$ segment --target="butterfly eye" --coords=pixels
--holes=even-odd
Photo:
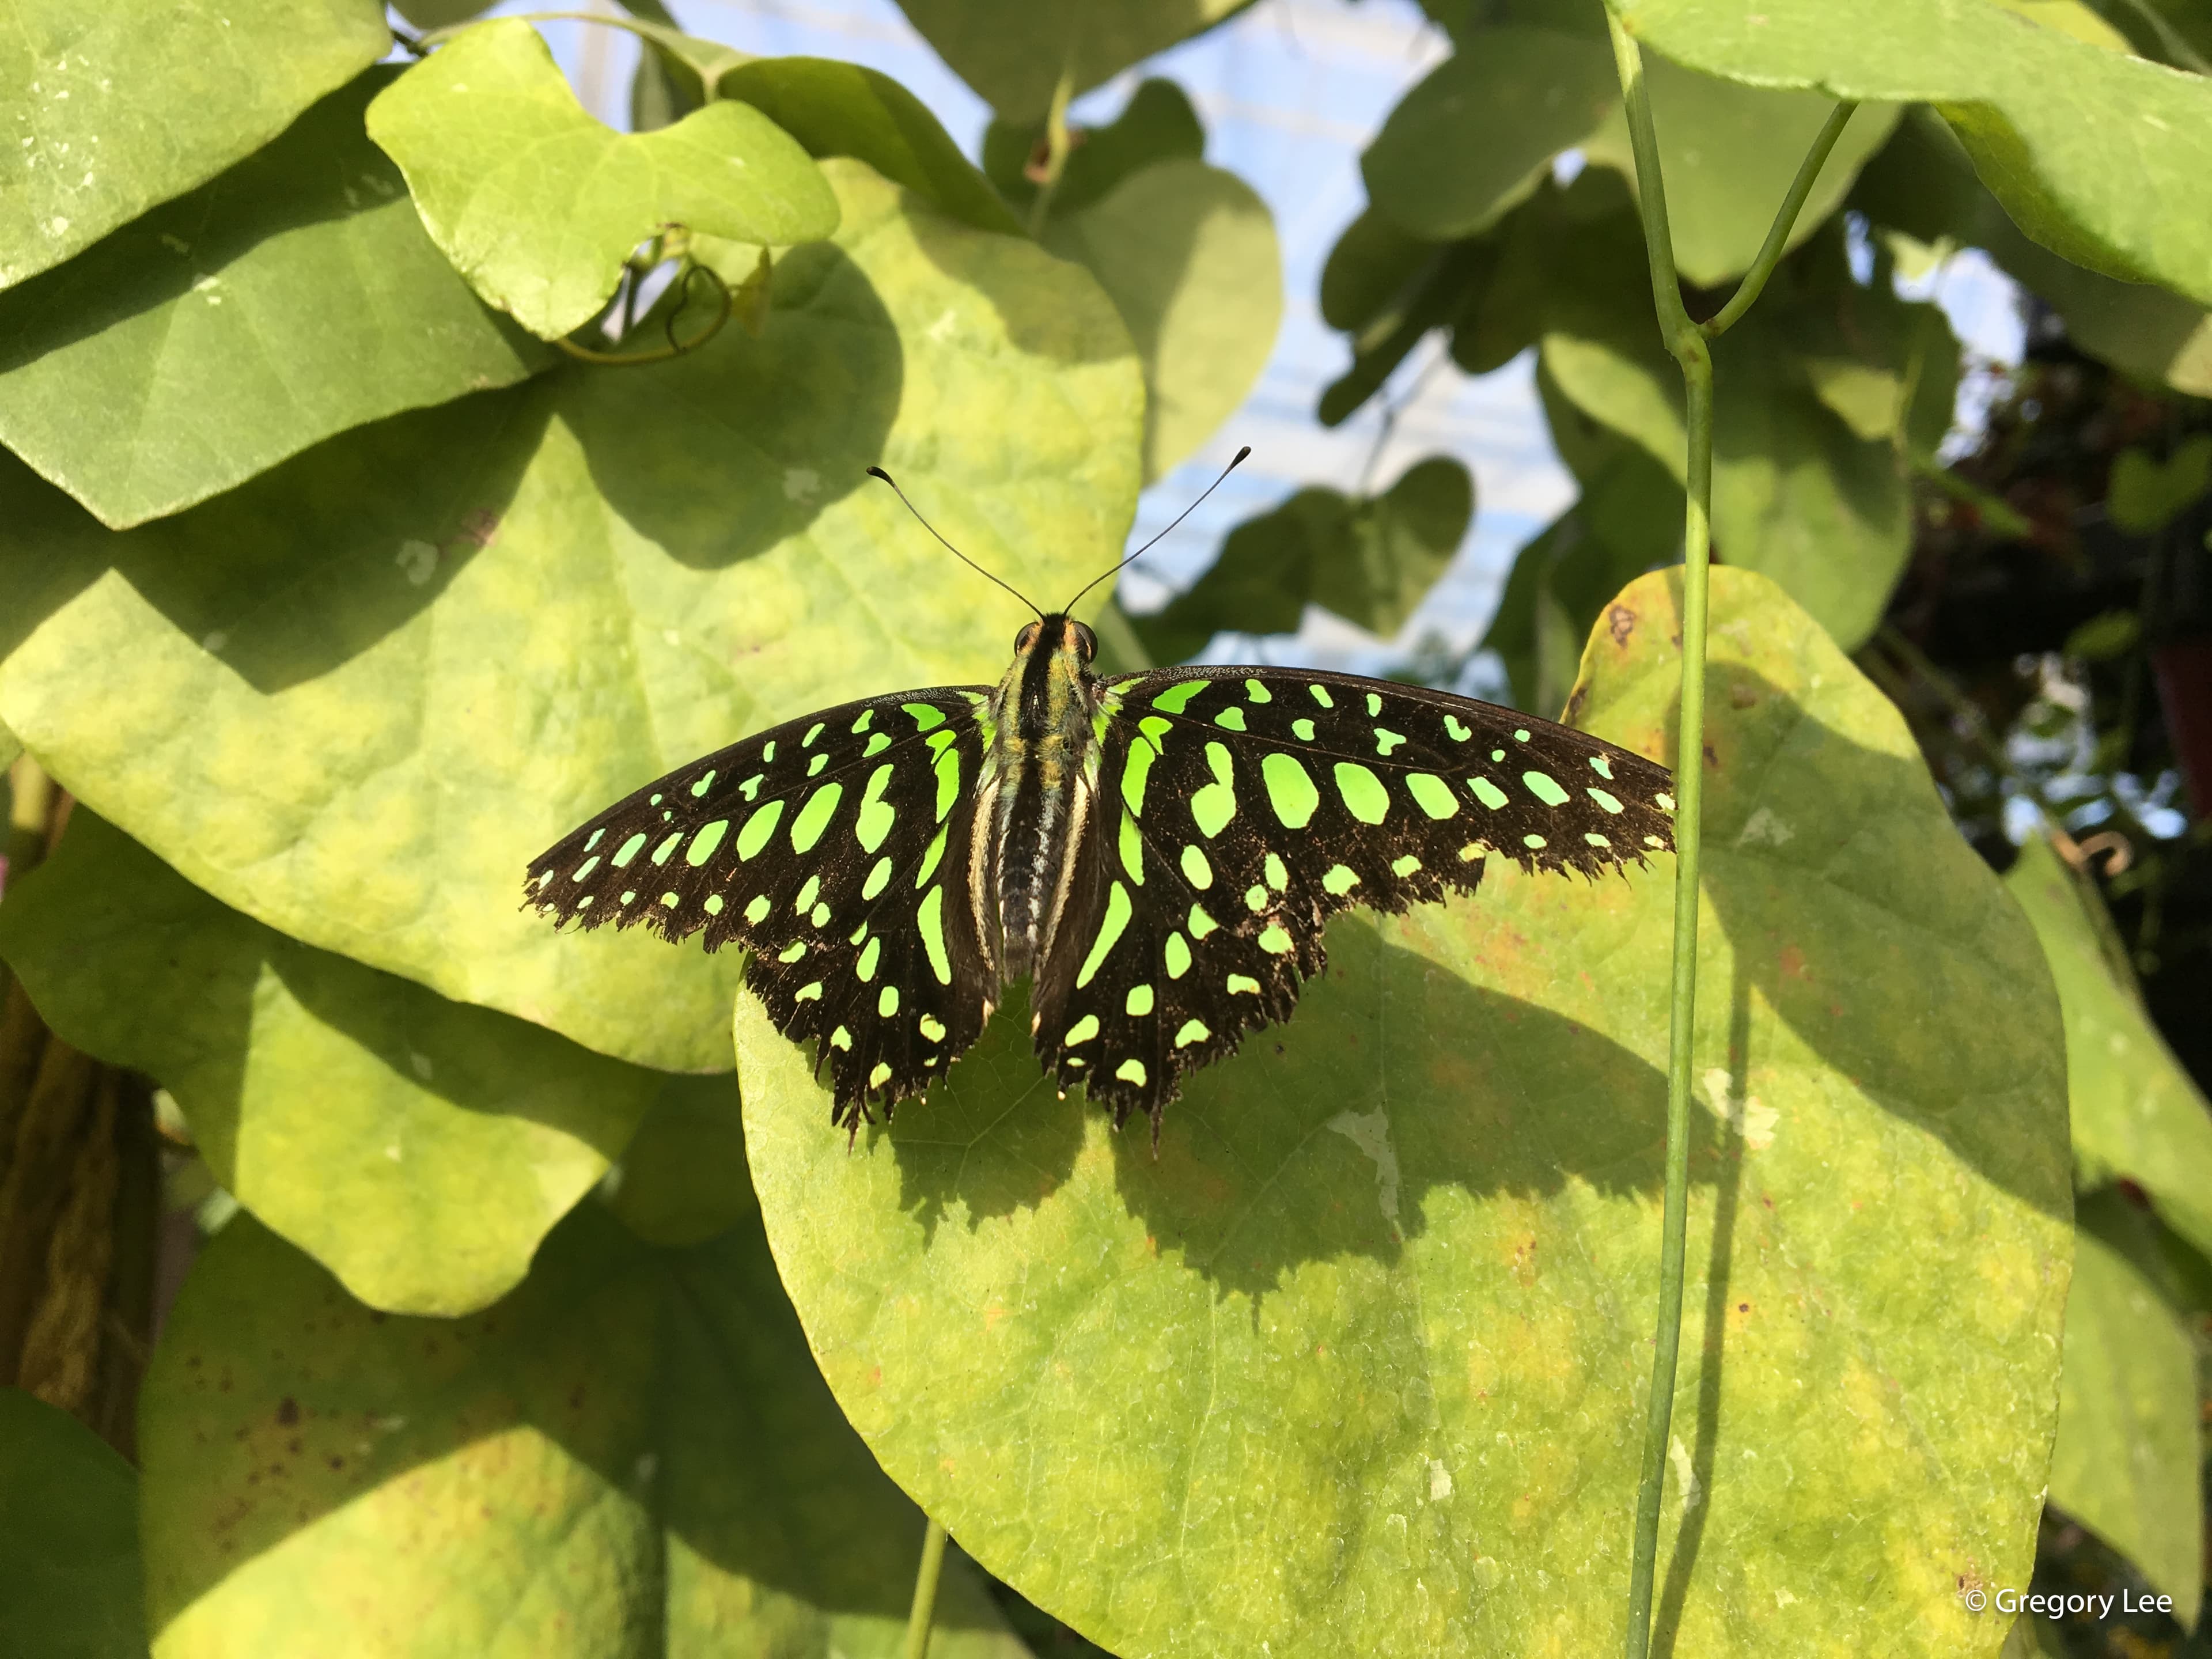
[[[1014,643],[1014,649],[1018,653],[1028,652],[1034,641],[1038,631],[1038,624],[1033,622],[1024,625],[1018,633]]]
[[[1087,665],[1095,659],[1097,649],[1097,641],[1094,632],[1086,625],[1078,622],[1073,624],[1079,649],[1082,661]]]

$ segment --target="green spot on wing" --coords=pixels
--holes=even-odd
[[[1550,806],[1557,806],[1565,803],[1570,798],[1567,792],[1547,773],[1531,769],[1522,774],[1522,783],[1544,804]]]
[[[1405,778],[1407,788],[1422,811],[1432,819],[1442,820],[1454,816],[1458,810],[1456,798],[1444,780],[1432,774],[1412,773]]]
[[[702,866],[721,843],[729,829],[729,820],[717,818],[702,828],[695,836],[685,852],[686,861],[694,867]]]
[[[806,799],[790,829],[790,841],[793,852],[803,854],[811,850],[825,830],[842,797],[843,785],[834,781],[820,787]]]
[[[1272,809],[1279,821],[1287,828],[1303,829],[1309,823],[1320,801],[1319,793],[1310,775],[1297,757],[1284,751],[1270,751],[1261,758],[1261,772]]]
[[[736,845],[740,861],[748,861],[761,853],[773,834],[781,817],[784,804],[781,799],[772,800],[752,813],[740,830]]]
[[[1182,714],[1191,701],[1206,689],[1208,683],[1203,680],[1193,679],[1172,685],[1152,698],[1152,706],[1176,714]]]
[[[1388,815],[1389,805],[1388,792],[1372,770],[1355,763],[1338,762],[1334,768],[1334,781],[1346,810],[1361,821],[1372,825],[1382,823]]]
[[[942,921],[943,890],[942,886],[933,886],[923,896],[917,911],[916,919],[933,975],[941,985],[949,985],[952,979]]]
[[[1218,741],[1209,741],[1205,749],[1214,781],[1194,792],[1190,803],[1193,819],[1202,834],[1210,838],[1216,836],[1235,816],[1236,807],[1232,764],[1229,750]]]
[[[1133,913],[1133,908],[1127,890],[1120,881],[1111,884],[1107,909],[1097,935],[1077,976],[1076,985],[1079,988],[1088,985],[1107,954],[1127,925]]]

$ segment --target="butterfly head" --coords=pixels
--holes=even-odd
[[[1086,667],[1097,659],[1097,639],[1091,627],[1062,613],[1054,613],[1022,626],[1016,637],[1013,649],[1018,659],[1027,659],[1040,653],[1071,659],[1069,665],[1077,671]]]

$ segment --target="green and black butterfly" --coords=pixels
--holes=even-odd
[[[823,710],[742,740],[645,786],[532,861],[525,902],[564,923],[648,925],[672,941],[702,932],[708,950],[734,942],[752,953],[746,976],[777,1028],[830,1066],[834,1121],[846,1128],[924,1091],[978,1037],[1009,981],[1030,975],[1033,1045],[1061,1089],[1079,1083],[1121,1122],[1139,1109],[1158,1123],[1187,1073],[1233,1053],[1248,1030],[1291,1018],[1302,980],[1323,970],[1326,917],[1355,903],[1389,912],[1474,889],[1492,853],[1533,870],[1595,874],[1672,847],[1670,772],[1651,761],[1569,728],[1471,699],[1348,675],[1270,667],[1176,668],[1099,678],[1091,629],[1059,611],[1022,627],[1000,683],[896,692]]]

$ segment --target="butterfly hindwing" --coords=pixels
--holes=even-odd
[[[1593,875],[1671,846],[1672,776],[1663,767],[1583,733],[1504,709],[1425,690],[1319,672],[1167,670],[1107,682],[1093,810],[1061,922],[1038,972],[1036,1048],[1065,1087],[1078,1080],[1120,1118],[1136,1109],[1158,1115],[1188,1072],[1234,1051],[1248,1030],[1289,1018],[1302,981],[1325,965],[1320,935],[1328,915],[1356,904],[1390,912],[1474,888],[1492,852],[1532,868]]]
[[[778,1029],[796,1041],[813,1037],[832,1074],[836,1121],[855,1125],[870,1098],[888,1102],[918,1094],[980,1035],[993,998],[975,939],[967,886],[975,789],[983,762],[981,688],[940,688],[882,696],[822,711],[751,737],[670,774],[592,819],[530,865],[528,901],[564,922],[648,926],[673,941],[702,931],[708,950],[732,941],[752,953],[746,977]]]

